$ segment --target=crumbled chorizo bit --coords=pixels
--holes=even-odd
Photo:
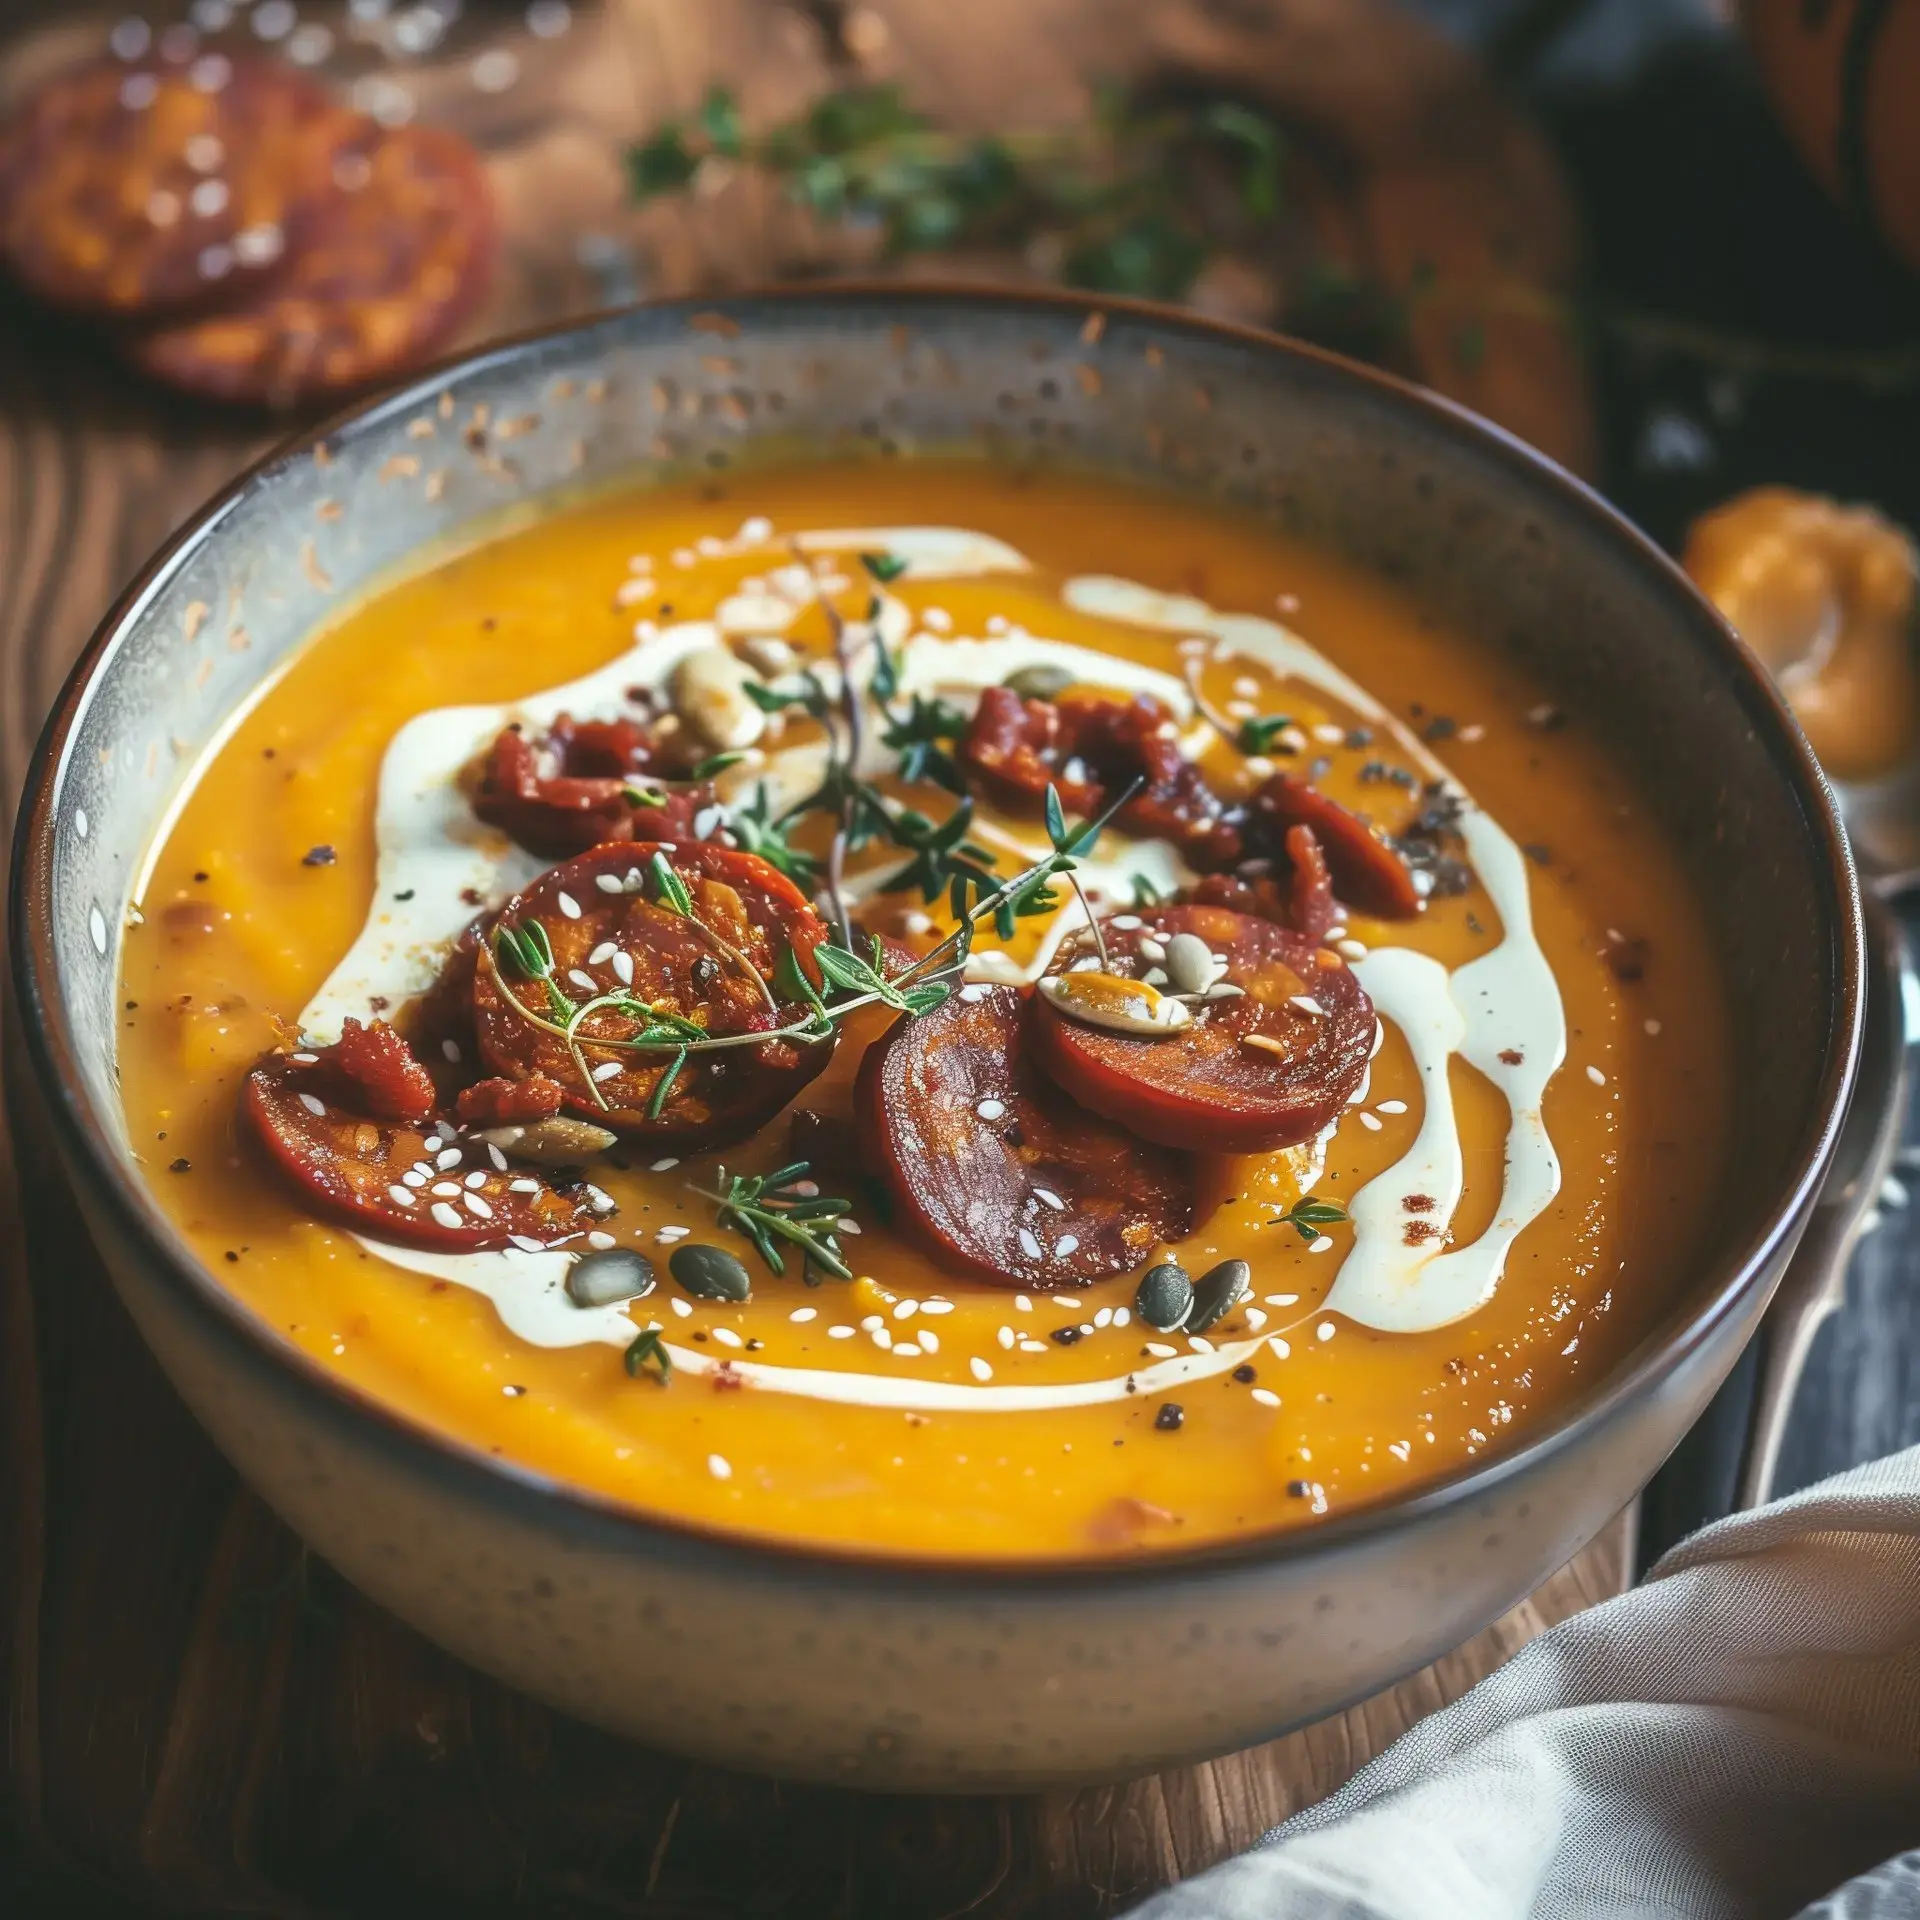
[[[565,1098],[561,1086],[537,1073],[521,1081],[494,1076],[462,1090],[456,1099],[456,1111],[462,1123],[472,1127],[487,1127],[533,1123],[558,1114]]]
[[[387,1023],[377,1020],[366,1026],[350,1016],[345,1022],[339,1042],[318,1055],[322,1073],[340,1089],[338,1096],[351,1109],[380,1119],[407,1121],[424,1119],[435,1106],[435,1088],[431,1077],[413,1054],[406,1041]]]

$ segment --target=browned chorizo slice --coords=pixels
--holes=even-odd
[[[1036,1063],[1074,1099],[1148,1140],[1208,1152],[1255,1152],[1288,1146],[1312,1137],[1338,1116],[1362,1081],[1373,1044],[1376,1022],[1372,1004],[1354,974],[1339,957],[1272,921],[1216,907],[1197,905],[1162,908],[1127,930],[1104,926],[1111,972],[1122,979],[1185,986],[1176,939],[1200,943],[1184,953],[1213,955],[1215,981],[1242,991],[1192,1005],[1186,1024],[1160,1038],[1115,1031],[1062,1011],[1044,988],[1033,997],[1027,1033]],[[1064,980],[1095,951],[1089,937],[1064,943],[1052,975]]]
[[[476,1142],[456,1135],[452,1122],[382,1120],[335,1103],[341,1077],[328,1049],[315,1054],[274,1055],[252,1070],[242,1088],[243,1120],[272,1162],[319,1212],[378,1237],[439,1251],[463,1252],[552,1245],[595,1224],[590,1192],[584,1185],[565,1192]]]
[[[897,1023],[863,1058],[856,1086],[856,1113],[864,1151],[891,1198],[894,1224],[950,1269],[1011,1286],[1039,1289],[1084,1285],[1138,1266],[1162,1243],[1183,1238],[1194,1223],[1194,1168],[1187,1154],[1154,1148],[1074,1105],[1034,1071],[1020,1042],[1023,995],[1011,987],[967,986],[932,1013]]]
[[[567,1109],[624,1134],[683,1150],[722,1143],[748,1135],[796,1096],[831,1058],[832,1040],[743,1039],[804,1020],[808,1008],[786,998],[777,982],[788,949],[805,969],[827,929],[788,878],[757,856],[707,843],[624,842],[603,846],[552,869],[504,907],[478,956],[473,989],[476,1038],[490,1071],[513,1081],[541,1075],[562,1088]],[[678,1053],[675,1041],[729,1038],[734,1045]],[[633,1046],[645,1035],[661,1044]],[[573,1046],[563,1031],[573,1021]]]
[[[61,306],[121,318],[203,306],[268,278],[305,236],[330,192],[330,162],[360,123],[310,83],[270,64],[209,53],[183,67],[102,62],[48,80],[0,137],[0,255],[17,278],[42,298]]]
[[[1332,799],[1292,775],[1276,773],[1256,792],[1249,806],[1248,843],[1279,852],[1285,848],[1292,827],[1311,827],[1330,870],[1335,894],[1351,908],[1382,918],[1409,918],[1419,913],[1422,902],[1407,862],[1380,831]]]

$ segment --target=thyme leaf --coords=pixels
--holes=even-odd
[[[852,1211],[852,1201],[794,1191],[808,1175],[810,1163],[800,1160],[766,1175],[730,1176],[718,1169],[715,1189],[691,1184],[692,1190],[717,1204],[719,1224],[744,1234],[774,1274],[784,1274],[786,1267],[783,1245],[800,1247],[805,1261],[845,1280],[853,1277],[836,1237],[837,1224]]]
[[[669,862],[663,852],[656,851],[649,861],[649,874],[656,903],[684,918],[695,919],[693,899],[686,883]]]
[[[673,1360],[664,1343],[663,1330],[657,1327],[644,1330],[626,1348],[624,1356],[625,1369],[629,1376],[637,1378],[648,1365],[655,1366],[662,1386],[671,1381],[674,1369]]]
[[[1321,1236],[1326,1227],[1343,1223],[1350,1217],[1343,1205],[1335,1202],[1300,1198],[1291,1208],[1276,1216],[1270,1225],[1291,1225],[1309,1245]]]

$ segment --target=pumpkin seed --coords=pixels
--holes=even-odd
[[[1170,986],[1177,993],[1204,993],[1213,982],[1218,971],[1213,952],[1207,941],[1189,932],[1178,932],[1167,941],[1164,962]]]
[[[567,1273],[565,1284],[568,1297],[576,1307],[587,1308],[609,1306],[644,1297],[653,1291],[657,1283],[653,1264],[646,1256],[630,1249],[617,1248],[589,1253],[574,1261]]]
[[[551,1166],[574,1165],[608,1150],[617,1143],[617,1136],[603,1127],[557,1114],[522,1128],[512,1126],[485,1130],[477,1136],[520,1159]]]
[[[1008,675],[1003,685],[1025,698],[1053,700],[1075,683],[1075,675],[1056,664],[1033,664]]]
[[[1185,1324],[1184,1331],[1190,1333],[1204,1333],[1215,1325],[1250,1294],[1251,1276],[1249,1263],[1242,1259],[1228,1259],[1211,1268],[1193,1286],[1193,1309]]]
[[[746,1302],[751,1296],[751,1278],[744,1264],[732,1254],[717,1246],[688,1242],[676,1248],[668,1261],[673,1279],[693,1298],[732,1302]]]
[[[1169,1332],[1179,1329],[1187,1320],[1194,1306],[1194,1289],[1187,1271],[1176,1262],[1162,1262],[1149,1269],[1142,1279],[1135,1295],[1134,1310],[1139,1320],[1158,1331]]]
[[[1162,995],[1152,984],[1092,971],[1043,976],[1037,987],[1053,1006],[1070,1019],[1112,1031],[1147,1037],[1161,1037],[1186,1029],[1193,1016],[1183,1001]]]

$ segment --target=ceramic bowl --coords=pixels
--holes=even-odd
[[[1730,1368],[1796,1243],[1832,1147],[1859,1044],[1861,935],[1853,875],[1824,783],[1783,707],[1716,616],[1656,549],[1576,481],[1472,416],[1384,377],[1275,338],[1124,303],[938,290],[833,289],[634,309],[484,350],[286,445],[199,514],[120,600],[63,691],[33,764],[17,850],[11,929],[17,986],[61,1148],[119,1292],[167,1373],[245,1478],[326,1558],[380,1603],[477,1666],[585,1720],[724,1764],[891,1790],[1043,1788],[1128,1775],[1248,1745],[1381,1689],[1481,1629],[1580,1549],[1638,1492]],[[1114,1566],[934,1565],[751,1542],[622,1509],[410,1424],[325,1373],[225,1292],[169,1225],[134,1167],[116,1091],[114,1004],[118,939],[145,855],[187,769],[322,618],[477,519],[586,483],[677,478],[799,455],[894,460],[954,449],[1153,482],[1243,509],[1376,570],[1529,670],[1608,738],[1683,853],[1720,945],[1740,1075],[1727,1177],[1693,1278],[1636,1352],[1512,1447],[1420,1492],[1317,1526]]]

